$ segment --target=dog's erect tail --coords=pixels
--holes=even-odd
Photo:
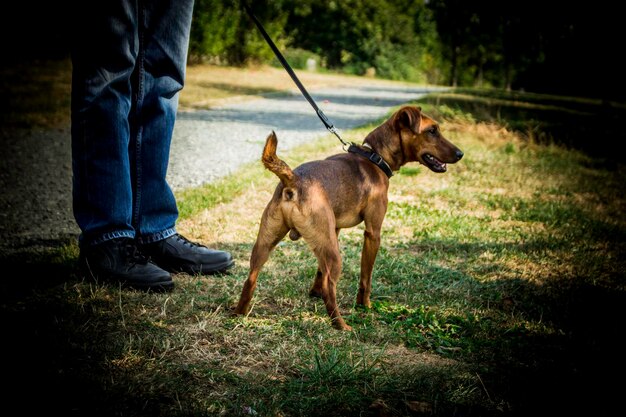
[[[285,187],[293,187],[297,178],[289,166],[276,155],[277,143],[277,136],[273,130],[270,135],[267,137],[262,156],[262,161],[265,168],[277,175]]]

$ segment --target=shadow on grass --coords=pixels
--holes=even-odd
[[[459,337],[456,343],[463,353],[452,351],[451,356],[472,365],[472,369],[479,373],[489,395],[505,400],[510,406],[510,415],[614,415],[619,406],[620,387],[613,382],[613,376],[626,372],[626,362],[622,357],[621,346],[617,341],[626,330],[626,325],[619,318],[626,301],[620,269],[625,263],[606,252],[568,262],[568,269],[579,271],[579,275],[559,276],[550,271],[538,279],[526,279],[507,272],[507,267],[498,262],[483,262],[477,272],[474,261],[484,252],[541,258],[544,250],[557,247],[564,254],[577,248],[568,242],[553,242],[546,238],[517,243],[460,243],[453,240],[430,239],[407,244],[417,252],[412,260],[421,267],[418,279],[425,281],[423,291],[428,291],[434,307],[450,303],[449,299],[464,300],[470,305],[465,309],[465,316],[440,317],[440,325],[451,324],[459,326]],[[451,267],[442,267],[439,259],[420,261],[419,252],[426,253],[434,248],[446,258],[460,260]],[[594,271],[586,262],[601,264],[607,259],[615,259],[616,264]],[[475,276],[486,276],[485,271],[500,277],[477,281]],[[604,280],[596,280],[595,272],[603,272]],[[407,251],[404,245],[397,252]],[[393,262],[395,257],[389,256],[388,261]]]
[[[59,412],[66,416],[109,416],[113,415],[146,416],[168,415],[165,410],[177,403],[176,396],[185,373],[180,370],[158,369],[154,372],[163,373],[163,387],[145,383],[133,362],[118,363],[131,353],[126,350],[125,341],[134,337],[152,339],[163,337],[165,330],[156,328],[144,329],[131,319],[132,325],[127,325],[121,300],[115,297],[120,291],[145,295],[149,301],[162,295],[120,289],[116,282],[105,285],[84,280],[79,272],[77,258],[68,257],[60,262],[55,251],[47,253],[23,253],[0,259],[0,268],[13,268],[15,279],[3,282],[0,303],[0,311],[3,334],[3,377],[8,383],[0,397],[24,414],[38,414]],[[178,372],[182,378],[175,378]]]
[[[4,375],[11,384],[5,395],[14,401],[23,401],[23,412],[59,410],[66,415],[207,415],[192,393],[205,384],[227,384],[233,391],[227,401],[245,401],[246,395],[270,392],[290,415],[310,415],[311,411],[291,402],[297,380],[287,376],[284,382],[259,379],[259,386],[209,363],[187,363],[177,358],[165,359],[167,350],[157,340],[172,337],[176,327],[195,320],[193,315],[176,317],[165,327],[149,325],[141,317],[141,309],[153,309],[169,297],[184,304],[188,293],[181,290],[165,295],[140,295],[137,305],[122,306],[120,291],[114,284],[108,289],[82,281],[76,272],[75,259],[69,258],[59,263],[52,257],[35,260],[28,256],[2,261],[1,266],[18,268],[21,282],[19,286],[5,286],[1,297],[5,359],[9,358]],[[621,394],[610,376],[619,376],[624,369],[619,339],[624,330],[622,310],[626,300],[624,291],[594,284],[593,277],[554,277],[540,284],[517,278],[478,282],[460,268],[446,270],[436,263],[422,262],[417,253],[404,262],[422,265],[418,279],[430,284],[432,308],[443,302],[460,279],[469,285],[454,297],[468,300],[467,316],[477,309],[485,312],[479,321],[455,318],[451,322],[460,326],[459,351],[439,353],[463,363],[480,378],[487,396],[497,405],[455,403],[446,393],[455,376],[437,368],[422,367],[416,375],[416,369],[408,365],[404,373],[346,404],[328,398],[322,403],[314,401],[315,389],[303,400],[324,415],[355,415],[360,408],[361,415],[379,415],[365,406],[382,396],[399,411],[403,407],[399,397],[420,398],[438,404],[433,415],[481,416],[500,415],[543,415],[586,412],[596,416],[610,411]],[[476,257],[486,249],[483,243],[471,245],[450,240],[413,241],[409,246],[436,247],[450,257]],[[209,294],[201,307],[209,311],[220,311],[221,326],[229,330],[228,294]],[[383,269],[407,248],[386,247],[378,261]],[[513,308],[525,315],[529,327],[512,326],[501,318],[514,313]],[[522,253],[535,244],[492,246],[492,251]],[[402,321],[384,323],[382,312],[373,327],[387,327],[397,337]],[[362,381],[356,380],[327,381],[359,392]],[[129,352],[124,342],[128,338],[140,340],[143,351]],[[242,282],[237,277],[227,277],[233,288],[230,298],[237,295]],[[229,247],[234,253],[249,253],[250,243],[243,243]],[[311,277],[284,277],[307,286]],[[502,301],[501,294],[514,294],[513,306]],[[361,329],[361,337],[368,341],[368,330]],[[544,322],[551,331],[537,330]],[[425,349],[408,345],[417,354]],[[353,257],[344,261],[357,264],[359,260]],[[228,409],[231,414],[240,414],[241,410]],[[405,415],[421,415],[405,410]],[[486,266],[496,270],[500,264]],[[378,284],[374,279],[374,298]]]

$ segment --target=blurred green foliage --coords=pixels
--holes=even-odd
[[[624,30],[610,4],[589,8],[573,8],[564,0],[553,0],[551,8],[545,8],[539,0],[512,1],[478,0],[470,2],[458,0],[302,0],[297,2],[282,0],[257,0],[248,4],[286,57],[295,49],[293,67],[303,69],[308,55],[318,60],[317,67],[359,75],[372,74],[382,78],[458,86],[487,87],[595,97],[621,100],[626,98],[626,89],[622,88],[624,65],[616,62],[611,40],[622,37]],[[196,0],[190,50],[190,62],[205,62],[237,66],[258,63],[276,63],[271,50],[264,42],[253,22],[246,14],[239,1],[213,0]],[[591,51],[593,59],[584,58]]]
[[[613,101],[626,101],[625,65],[616,46],[626,35],[626,30],[618,2],[598,0],[584,7],[575,7],[569,0],[550,0],[549,5],[543,0],[341,0],[245,0],[294,68],[304,69],[307,58],[315,58],[319,69],[398,80],[463,87],[492,87],[508,90],[597,98]],[[242,66],[253,64],[277,64],[272,52],[242,7],[242,0],[195,0],[189,55],[189,64],[202,62],[221,65]],[[23,60],[61,57],[68,54],[74,34],[75,19],[72,9],[73,1],[25,0],[0,15],[0,35],[5,65]]]

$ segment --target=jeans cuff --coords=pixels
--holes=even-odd
[[[79,245],[82,247],[89,247],[97,245],[113,239],[122,238],[126,238],[135,239],[135,232],[126,230],[124,231],[120,231],[108,232],[97,237],[88,239],[81,235],[79,238]]]
[[[143,235],[137,238],[138,243],[143,245],[152,243],[166,239],[176,234],[176,230],[172,227],[164,230],[160,232],[147,235]]]

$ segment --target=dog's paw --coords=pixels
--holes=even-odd
[[[341,318],[335,318],[332,322],[333,327],[338,330],[345,331],[352,331],[352,327],[346,324],[346,322]]]
[[[323,299],[322,294],[321,290],[320,290],[313,288],[309,291],[309,296],[312,298],[318,298]]]
[[[248,311],[245,310],[247,309],[241,309],[243,308],[233,306],[230,310],[232,316],[243,316],[247,315]]]
[[[371,309],[371,304],[369,305],[359,304],[355,304],[354,309],[355,307],[355,310],[363,311],[367,311]]]

